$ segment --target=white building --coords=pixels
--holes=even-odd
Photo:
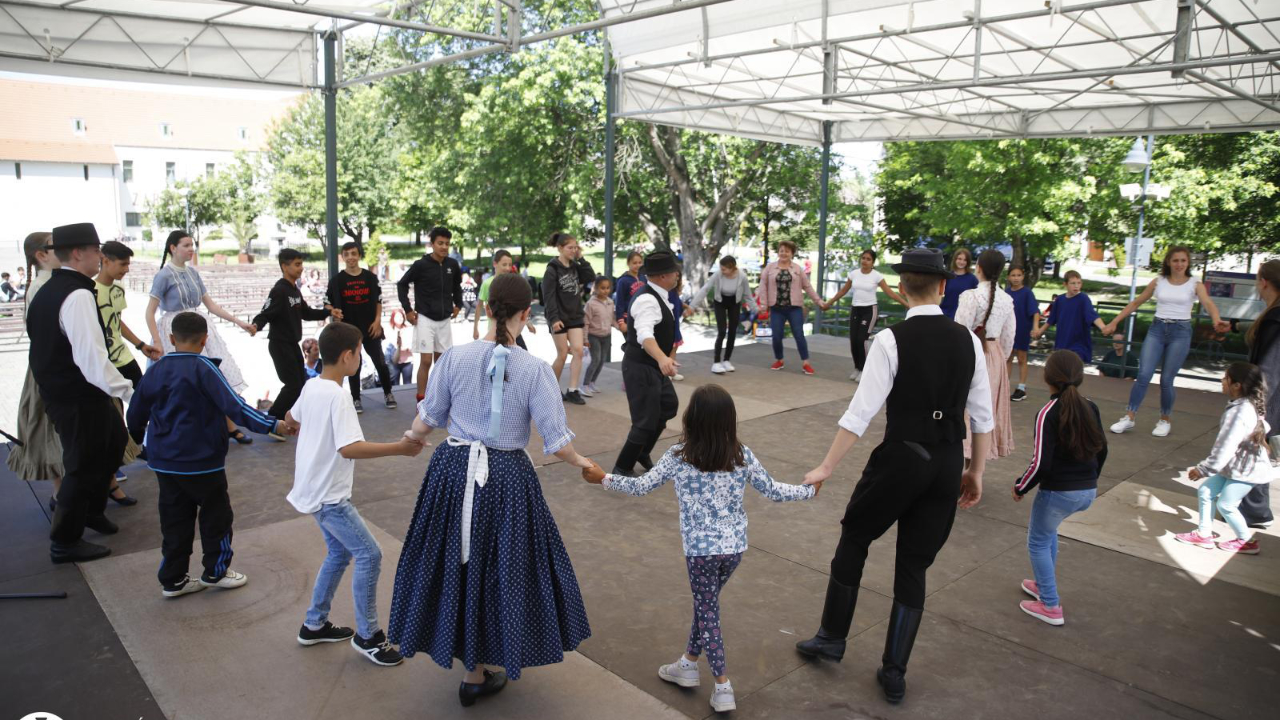
[[[146,205],[168,185],[212,174],[233,161],[237,151],[256,152],[262,150],[271,123],[285,114],[301,97],[293,93],[152,86],[84,80],[42,78],[36,83],[13,76],[0,76],[0,218],[0,246],[14,248],[28,233],[72,222],[94,222],[102,239],[142,240],[145,234],[161,240],[170,228],[143,228]],[[265,240],[301,239],[281,229],[272,217],[259,220],[259,237]]]

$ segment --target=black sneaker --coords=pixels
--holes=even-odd
[[[1025,400],[1027,396],[1026,391],[1018,387],[1013,393],[1011,397],[1012,401],[1016,402]]]
[[[581,395],[580,391],[576,390],[565,393],[563,397],[563,401],[578,405],[585,405],[586,401]]]
[[[385,393],[385,406],[389,409],[396,409],[398,406],[397,401],[391,393]]]
[[[361,654],[375,664],[382,666],[394,666],[403,662],[403,657],[386,639],[384,632],[380,630],[369,639],[365,639],[354,633],[351,639],[351,645]]]
[[[110,548],[81,540],[76,543],[66,545],[52,542],[50,552],[52,563],[59,564],[77,562],[86,562],[105,557],[111,554]]]
[[[301,626],[296,640],[303,646],[310,646],[322,643],[339,642],[353,638],[356,633],[351,628],[336,626],[327,621],[319,630],[311,630],[305,625]]]
[[[358,415],[364,412],[361,398],[355,398],[353,401],[354,407]]]

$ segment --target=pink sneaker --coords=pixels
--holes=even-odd
[[[1040,600],[1040,597],[1037,584],[1034,580],[1028,579],[1024,579],[1021,584],[1023,591],[1037,600]]]
[[[1026,613],[1046,623],[1056,626],[1060,626],[1064,624],[1064,614],[1061,606],[1054,608],[1049,608],[1045,606],[1038,600],[1033,601],[1023,601],[1019,603],[1021,609]]]
[[[1187,533],[1175,534],[1174,539],[1180,542],[1202,548],[1209,549],[1214,549],[1215,545],[1212,535],[1207,537],[1201,534],[1197,531]]]
[[[1217,544],[1218,549],[1233,553],[1255,555],[1260,553],[1260,548],[1258,543],[1252,540],[1248,541],[1240,539],[1227,540]]]

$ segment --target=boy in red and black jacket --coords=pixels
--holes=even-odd
[[[361,332],[363,349],[374,364],[387,408],[393,409],[398,407],[391,390],[391,377],[380,346],[383,330],[381,324],[382,311],[381,290],[377,276],[372,272],[359,266],[364,253],[356,242],[348,242],[341,246],[340,256],[345,268],[329,280],[327,295],[328,304],[341,321],[355,326]],[[362,413],[360,373],[347,379],[357,413]]]

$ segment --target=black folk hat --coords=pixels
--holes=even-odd
[[[680,269],[672,252],[664,250],[659,250],[649,254],[645,257],[642,270],[646,276],[653,276],[673,272],[678,272]]]
[[[911,249],[901,255],[901,262],[891,266],[894,271],[900,274],[906,272],[939,275],[948,279],[952,279],[956,276],[946,266],[944,257],[940,250],[932,248]]]
[[[101,246],[95,227],[92,223],[77,223],[53,228],[51,244],[47,247],[54,250],[88,246]]]

